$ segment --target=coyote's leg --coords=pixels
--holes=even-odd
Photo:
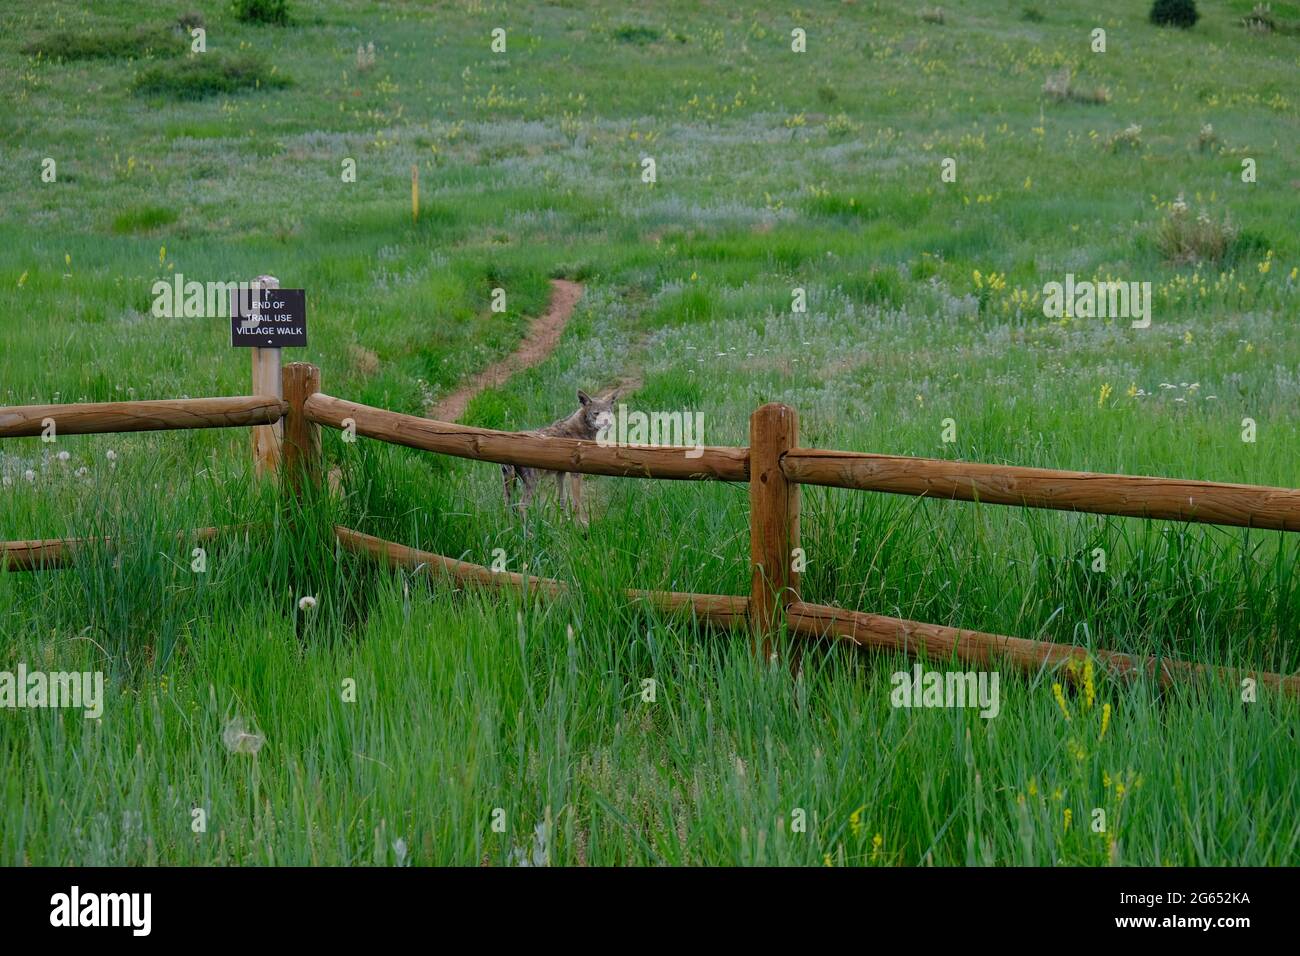
[[[536,475],[530,471],[522,470],[519,473],[523,486],[523,490],[520,505],[520,511],[526,525],[527,517],[527,513],[532,501],[533,496],[536,489]]]
[[[504,503],[508,510],[513,506],[513,491],[518,478],[517,474],[513,466],[509,465],[502,465]]]
[[[577,521],[584,526],[588,523],[588,516],[583,500],[583,474],[574,472],[570,477],[570,490],[573,512]]]
[[[557,492],[560,512],[563,513],[569,506],[567,490],[567,484],[568,474],[564,472],[556,472]]]

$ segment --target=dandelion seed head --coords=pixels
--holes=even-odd
[[[228,722],[223,730],[222,737],[223,743],[230,753],[249,754],[257,754],[265,742],[265,737],[254,730],[244,718],[235,716]]]

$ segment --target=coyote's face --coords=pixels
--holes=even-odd
[[[615,419],[614,414],[614,402],[616,398],[616,392],[604,399],[594,399],[579,389],[578,394],[582,427],[584,437],[593,438],[597,437],[602,431],[613,427]]]

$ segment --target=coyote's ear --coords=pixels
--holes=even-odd
[[[584,407],[590,404],[592,400],[589,395],[579,388],[577,391],[577,396],[580,403]]]

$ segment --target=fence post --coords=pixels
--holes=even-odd
[[[784,609],[790,602],[799,600],[799,574],[793,568],[793,550],[799,546],[799,485],[786,479],[780,467],[781,456],[798,443],[798,416],[794,409],[783,404],[769,403],[760,407],[750,417],[750,485],[751,590],[749,612],[755,652],[768,660],[775,654],[772,635],[784,620]]]
[[[320,390],[320,369],[308,363],[291,363],[284,367],[282,376],[283,394],[289,408],[284,423],[281,469],[286,488],[297,496],[301,496],[306,485],[319,485],[322,473],[321,431],[320,426],[306,419],[303,406],[307,399]]]
[[[252,394],[256,396],[270,396],[283,399],[281,363],[281,348],[254,348],[250,350],[252,354]],[[273,425],[253,427],[251,438],[255,472],[259,477],[277,472],[281,455],[280,447],[283,435],[283,421]],[[255,281],[255,287],[279,289],[279,281],[275,276],[261,275]]]

